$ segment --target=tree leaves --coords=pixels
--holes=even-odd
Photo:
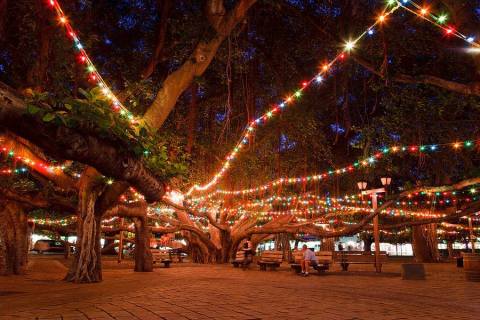
[[[86,99],[78,99],[68,98],[64,101],[57,101],[52,98],[48,102],[45,98],[40,102],[32,103],[27,106],[27,113],[46,122],[77,129],[89,134],[96,134],[103,138],[115,142],[118,148],[131,153],[140,158],[144,158],[147,166],[165,179],[175,176],[184,175],[187,169],[186,158],[175,136],[152,134],[141,121],[133,125],[127,117],[114,113],[108,101],[103,100],[103,96],[97,88],[89,91],[78,89],[81,94]],[[169,153],[174,154],[174,159],[169,159]],[[172,150],[167,148],[168,144]],[[48,97],[47,93],[44,97]]]
[[[54,118],[55,120],[56,115],[53,113],[48,113],[44,115],[42,119],[45,122],[49,122],[53,120]]]

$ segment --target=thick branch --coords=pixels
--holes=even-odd
[[[144,119],[152,130],[157,130],[161,127],[171,111],[174,107],[179,97],[190,85],[194,78],[202,75],[210,64],[216,54],[218,49],[223,41],[231,32],[239,22],[243,20],[249,9],[257,0],[240,0],[232,11],[226,15],[220,14],[219,7],[221,1],[215,0],[210,0],[207,5],[207,11],[210,11],[210,21],[217,33],[210,41],[206,42],[202,41],[197,45],[189,59],[178,69],[166,78],[157,94],[156,98],[145,114]]]
[[[50,155],[57,158],[77,161],[93,167],[103,174],[121,181],[125,181],[134,186],[146,197],[147,201],[159,201],[165,192],[165,186],[161,179],[148,170],[141,160],[125,151],[120,150],[112,141],[101,139],[95,135],[77,131],[73,129],[44,122],[40,120],[26,115],[26,104],[16,93],[5,85],[0,82],[0,126],[8,129],[17,135],[29,140],[44,150]]]
[[[150,77],[154,71],[163,53],[168,26],[168,19],[170,10],[172,5],[171,0],[157,0],[157,6],[160,12],[160,19],[158,24],[157,39],[155,49],[150,59],[148,64],[142,73],[142,78],[146,79]]]
[[[422,75],[414,76],[398,73],[393,76],[386,79],[401,83],[414,84],[424,84],[431,85],[454,92],[459,93],[465,95],[471,95],[480,96],[480,82],[475,82],[464,84],[457,82],[446,80],[442,78],[436,76],[430,75]],[[353,59],[362,66],[369,71],[383,79],[386,78],[384,74],[376,69],[374,65],[363,58],[357,55],[352,55]]]
[[[20,157],[29,159],[36,163],[44,163],[47,161],[40,151],[27,145],[28,141],[24,141],[23,139],[11,134],[0,135],[0,145],[10,150],[14,151],[15,155]],[[58,186],[65,190],[72,190],[77,188],[76,183],[74,179],[68,176],[62,171],[57,171],[53,172],[44,168],[37,166],[32,166],[31,169],[34,170],[44,177],[53,182]]]
[[[74,213],[76,210],[76,206],[67,199],[53,195],[45,197],[38,193],[34,196],[26,194],[19,194],[9,189],[0,188],[0,199],[2,198],[13,201],[19,202],[32,208],[50,208],[57,209],[71,213]]]

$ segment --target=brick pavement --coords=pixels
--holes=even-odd
[[[170,269],[158,268],[152,273],[134,273],[128,268],[107,267],[104,273],[104,283],[89,285],[80,285],[65,283],[60,280],[64,273],[64,267],[58,261],[45,259],[39,262],[42,272],[33,271],[28,276],[0,278],[0,320],[7,319],[351,319],[480,319],[480,283],[465,282],[462,271],[449,264],[427,265],[428,281],[402,281],[398,275],[399,263],[385,266],[385,274],[378,276],[371,272],[371,266],[363,266],[347,274],[335,269],[324,276],[313,275],[307,278],[295,275],[285,266],[275,272],[260,272],[255,268],[245,271],[226,265],[219,266],[211,265],[175,264]]]

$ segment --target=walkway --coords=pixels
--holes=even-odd
[[[290,272],[287,265],[277,272],[260,272],[255,268],[245,271],[225,265],[220,266],[184,264],[174,264],[171,269],[156,268],[154,273],[132,273],[129,263],[123,263],[119,268],[114,261],[107,261],[104,272],[104,283],[89,285],[78,285],[65,283],[60,280],[66,270],[60,259],[42,257],[33,260],[33,272],[25,277],[0,277],[0,319],[203,319],[402,319],[477,319],[480,312],[480,284],[464,281],[462,271],[449,264],[427,266],[430,276],[427,281],[403,281],[394,272],[399,270],[399,264],[388,265],[385,275],[377,276],[371,272],[371,266],[363,266],[360,270],[347,273],[334,271],[325,276],[312,275],[306,279]]]

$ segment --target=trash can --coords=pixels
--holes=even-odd
[[[463,263],[463,256],[461,257],[457,257],[456,260],[456,266],[459,268],[463,268],[464,264]]]

